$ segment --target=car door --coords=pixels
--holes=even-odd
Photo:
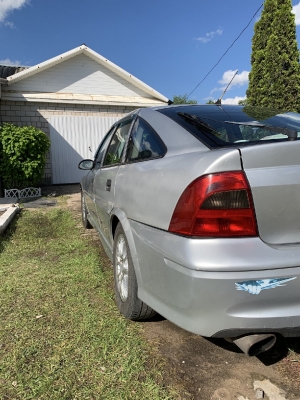
[[[100,224],[100,233],[102,241],[106,251],[112,251],[112,243],[110,223],[110,216],[114,205],[115,185],[116,177],[123,159],[123,154],[125,147],[128,138],[133,116],[132,116],[118,124],[113,134],[105,155],[102,165],[95,173],[93,188],[95,207]]]
[[[101,229],[100,222],[98,216],[96,212],[94,190],[94,180],[103,162],[106,151],[116,127],[114,125],[106,135],[103,140],[100,144],[96,152],[94,160],[94,165],[92,169],[89,173],[86,179],[86,194],[85,198],[88,211],[90,215],[93,220],[95,227],[99,230]]]

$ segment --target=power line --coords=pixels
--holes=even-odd
[[[263,6],[263,4],[261,4],[261,5],[252,17],[246,27],[242,30],[238,36],[227,49],[217,62],[210,70],[205,76],[197,85],[188,95],[187,97],[189,98],[190,96],[200,85],[209,75],[215,68],[220,62],[228,52],[235,43],[241,36],[247,28],[248,28],[252,21]]]

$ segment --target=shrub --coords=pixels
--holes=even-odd
[[[11,124],[5,124],[0,127],[0,173],[5,189],[16,188],[20,189],[39,184],[43,176],[46,160],[46,154],[50,146],[50,141],[44,132],[40,130],[30,126],[19,127]]]

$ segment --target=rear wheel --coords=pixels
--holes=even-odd
[[[85,229],[89,229],[93,228],[89,221],[87,217],[88,213],[86,205],[85,198],[82,190],[81,192],[81,206],[82,222],[83,226]]]
[[[153,309],[148,306],[137,297],[138,287],[135,273],[129,247],[122,227],[119,223],[115,233],[113,254],[114,280],[116,299],[117,305],[122,315],[131,320],[140,320],[149,318],[155,315],[156,313]]]

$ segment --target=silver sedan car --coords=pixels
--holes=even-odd
[[[113,264],[116,300],[120,312],[129,319],[136,320],[149,318],[157,312],[179,326],[191,332],[209,337],[237,339],[237,344],[249,355],[270,347],[275,342],[277,334],[300,337],[300,114],[246,106],[204,105],[183,105],[140,109],[129,114],[113,125],[102,141],[93,160],[83,160],[78,167],[89,171],[81,183],[83,224],[86,228],[93,227],[98,231],[105,251]]]

